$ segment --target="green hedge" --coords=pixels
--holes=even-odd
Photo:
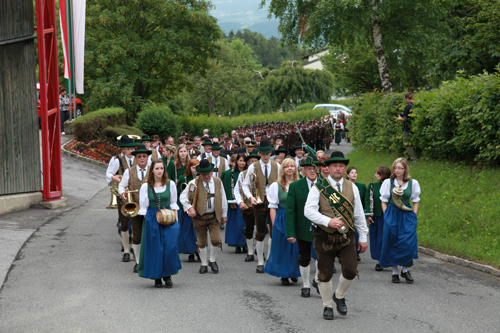
[[[83,142],[89,142],[89,141],[101,138],[106,138],[114,142],[117,136],[125,134],[131,134],[142,135],[141,131],[135,128],[126,125],[126,111],[122,108],[105,108],[88,113],[74,120],[73,125],[73,133],[76,139]]]
[[[210,135],[219,136],[224,133],[229,133],[238,126],[249,125],[261,122],[280,121],[297,122],[303,120],[308,121],[314,118],[318,119],[327,114],[328,114],[324,109],[314,110],[311,109],[299,111],[283,112],[255,115],[244,115],[231,118],[227,117],[205,116],[189,116],[179,117],[179,125],[182,130],[194,135],[201,135],[204,129],[210,129]]]
[[[445,159],[495,165],[500,165],[500,76],[498,72],[494,74],[484,74],[467,78],[458,78],[449,82],[444,82],[438,90],[419,92],[415,94],[413,112],[411,120],[412,144],[419,155],[437,159]],[[403,154],[404,150],[402,143],[402,123],[397,120],[397,115],[403,111],[406,104],[403,94],[385,94],[374,92],[365,95],[356,100],[353,110],[354,114],[350,122],[352,140],[355,147],[363,147],[376,151],[386,150]]]
[[[144,132],[150,135],[159,135],[161,139],[171,135],[175,138],[178,137],[179,131],[178,121],[177,116],[174,115],[169,107],[165,105],[150,104],[143,109],[139,114],[136,121],[135,126]]]

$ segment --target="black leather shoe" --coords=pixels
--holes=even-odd
[[[170,276],[166,277],[162,279],[165,281],[165,287],[167,288],[171,288],[173,287],[173,283]]]
[[[400,283],[400,280],[398,275],[397,274],[393,274],[392,277],[392,282],[395,283]]]
[[[338,270],[334,267],[336,266],[333,266],[333,273],[336,273],[337,271]]]
[[[262,274],[264,273],[264,265],[258,265],[256,271],[257,273]]]
[[[299,282],[298,281],[298,278],[291,278],[291,281],[295,283]]]
[[[325,307],[324,310],[323,314],[323,318],[327,320],[333,320],[334,318],[333,312],[333,308]]]
[[[243,246],[242,248],[242,252],[240,253],[248,253],[248,247],[247,246]]]
[[[281,284],[285,286],[288,286],[290,283],[288,278],[281,278]]]
[[[407,283],[412,284],[414,281],[415,280],[411,277],[410,272],[411,271],[406,271],[405,273],[401,272],[401,277],[405,279]]]
[[[301,296],[305,298],[311,297],[310,296],[310,288],[302,288],[301,291]]]
[[[190,254],[188,257],[188,262],[194,262],[195,261],[194,256],[194,254]]]
[[[376,264],[375,269],[377,271],[383,271],[383,268],[378,264]]]
[[[218,266],[216,262],[209,262],[209,266],[210,266],[212,271],[214,274],[218,274],[219,271]]]
[[[130,253],[124,253],[122,258],[122,262],[129,262],[130,260]]]
[[[318,284],[313,278],[312,285],[316,290],[318,294],[320,294],[319,287],[318,288]]]
[[[254,255],[247,255],[245,259],[245,262],[250,262],[254,261]]]
[[[157,288],[161,288],[162,286],[162,280],[160,279],[155,279],[155,285],[153,285]]]
[[[359,253],[357,255],[357,261],[361,261],[361,259]]]
[[[235,249],[235,253],[239,253],[237,254],[242,253],[241,251],[241,247],[236,247]]]
[[[138,273],[138,264],[136,263],[133,269],[134,274],[135,273]]]
[[[337,299],[335,294],[334,292],[333,299],[333,300],[336,304],[337,311],[340,315],[345,316],[347,315],[347,307],[345,302],[345,298],[339,299]]]
[[[206,266],[202,266],[204,265],[200,266],[199,273],[202,274],[206,274],[208,271],[208,267]]]

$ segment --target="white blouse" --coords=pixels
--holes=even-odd
[[[138,213],[140,215],[146,215],[149,204],[148,187],[148,183],[143,183],[140,189],[139,196],[139,201],[140,209]],[[180,208],[177,204],[177,189],[174,181],[170,181],[170,205],[169,210],[177,210]],[[155,193],[162,193],[166,191],[166,185],[159,188],[155,188]]]
[[[243,202],[242,194],[240,192],[240,185],[239,187],[240,181],[243,183],[243,172],[240,172],[238,178],[234,187],[234,194],[235,202],[238,206],[241,202]]]
[[[380,190],[380,200],[387,203],[389,200],[391,193],[391,178],[387,178],[383,183]],[[411,202],[419,202],[420,200],[419,196],[421,192],[420,186],[417,180],[413,179],[412,180],[412,189],[410,199]],[[408,186],[409,182],[405,182],[401,188],[403,190],[405,190]],[[398,186],[398,183],[396,178],[395,181],[395,185]]]
[[[273,182],[269,187],[267,198],[269,203],[268,208],[280,209],[279,208],[279,202],[280,204],[279,197],[279,189],[278,182]]]

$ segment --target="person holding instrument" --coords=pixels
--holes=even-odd
[[[338,313],[343,316],[347,315],[347,307],[345,301],[345,293],[352,284],[355,277],[358,273],[354,232],[355,226],[359,234],[359,247],[362,254],[367,248],[367,227],[358,188],[352,183],[345,180],[345,173],[349,160],[344,158],[344,153],[335,150],[324,163],[329,166],[330,175],[325,179],[319,181],[310,189],[305,206],[305,215],[313,224],[313,242],[318,258],[318,278],[320,282],[318,286],[323,302],[323,319],[333,320],[332,286],[331,279],[333,275],[333,265],[336,257],[338,258],[341,266],[341,272],[338,285],[333,297]]]
[[[393,283],[399,283],[398,266],[402,266],[401,277],[405,279],[407,283],[412,283],[415,281],[408,270],[413,264],[413,259],[418,259],[417,224],[417,214],[419,206],[420,197],[419,196],[421,191],[418,181],[410,177],[408,161],[404,158],[398,158],[393,162],[392,169],[393,173],[390,178],[385,180],[382,185],[380,191],[380,197],[383,213],[384,211],[384,226],[382,246],[380,257],[380,267],[392,267],[393,271],[392,280]],[[410,200],[413,204],[413,208],[410,207]]]
[[[174,182],[168,179],[164,164],[160,158],[152,161],[151,167],[152,173],[146,183],[141,184],[139,195],[140,204],[139,215],[144,216],[144,221],[143,228],[138,272],[140,277],[146,278],[155,279],[155,287],[162,287],[162,277],[165,282],[165,287],[172,288],[173,284],[171,278],[171,276],[176,274],[182,268],[177,247],[179,231],[178,217],[177,192],[176,187]],[[170,225],[165,225],[158,223],[157,217],[157,213],[160,208],[173,210],[175,214],[175,222]]]
[[[375,268],[376,271],[382,271],[383,269],[379,263],[383,237],[383,225],[384,223],[382,207],[382,203],[380,199],[380,189],[383,182],[391,176],[391,170],[386,166],[379,166],[376,170],[375,177],[377,182],[373,183],[372,194],[369,187],[367,191],[365,199],[365,213],[373,214],[367,217],[367,221],[369,225],[370,254],[372,259],[377,261]]]

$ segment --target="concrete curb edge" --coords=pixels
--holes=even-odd
[[[482,264],[455,256],[451,255],[443,254],[434,250],[420,246],[418,251],[423,253],[436,258],[437,259],[455,264],[470,268],[490,274],[496,276],[500,277],[500,270],[488,265]]]

